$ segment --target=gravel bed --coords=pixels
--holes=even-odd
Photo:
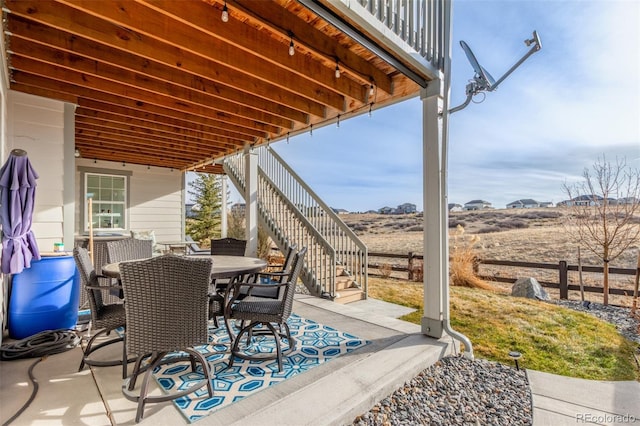
[[[353,426],[386,425],[431,425],[435,426],[456,425],[531,425],[533,420],[532,397],[525,371],[499,363],[478,359],[471,361],[459,356],[449,356],[443,358],[377,404],[368,412],[363,414],[354,420]],[[640,322],[630,316],[630,308],[607,306],[593,302],[584,304],[579,301],[556,300],[551,302],[572,309],[589,313],[615,325],[621,334],[627,338],[640,344],[639,328]]]
[[[532,425],[532,398],[525,371],[517,370],[513,367],[480,359],[472,361],[460,356],[449,356],[443,358],[377,404],[368,412],[355,419],[352,425],[434,425]]]

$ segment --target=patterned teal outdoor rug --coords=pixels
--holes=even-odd
[[[224,326],[217,329],[210,327],[210,344],[197,349],[202,353],[211,353],[207,358],[214,376],[214,398],[209,398],[205,387],[187,396],[174,400],[174,404],[190,423],[194,422],[214,412],[246,397],[311,369],[332,359],[367,345],[370,342],[293,314],[288,321],[292,336],[296,341],[296,349],[283,359],[283,372],[278,372],[277,360],[252,361],[235,358],[233,368],[227,369],[230,352],[223,353],[228,346],[229,338]],[[197,373],[192,372],[188,362],[159,366],[153,374],[162,389],[173,391],[203,378],[199,364]],[[266,342],[259,347],[261,352],[275,351],[275,346]]]

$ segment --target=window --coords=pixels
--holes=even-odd
[[[85,231],[89,230],[89,220],[93,223],[94,230],[116,230],[121,231],[127,229],[127,200],[128,176],[98,173],[84,172],[84,178],[85,210]],[[92,212],[89,211],[89,198],[92,198]]]

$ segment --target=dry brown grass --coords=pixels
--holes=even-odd
[[[541,209],[508,209],[450,213],[450,226],[458,224],[464,226],[465,232],[461,238],[467,241],[480,237],[474,245],[475,254],[478,258],[485,259],[557,264],[563,259],[573,266],[578,264],[578,244],[569,237],[562,223],[563,210],[559,208]],[[423,218],[420,214],[406,215],[352,214],[341,216],[368,246],[370,252],[398,253],[405,254],[412,252],[420,255],[424,252],[422,225]],[[482,265],[481,275],[518,277],[534,277],[539,281],[558,282],[558,272],[551,270],[517,269]],[[640,242],[609,265],[621,268],[636,268],[637,259]],[[634,276],[613,275],[612,287],[621,288],[632,295]],[[582,249],[582,265],[587,266],[602,266],[598,258]],[[602,274],[584,274],[585,285],[601,286]],[[612,304],[628,305],[632,298],[621,296],[609,296]],[[587,293],[586,300],[602,302],[602,294]],[[569,284],[578,284],[578,272],[569,272]],[[511,284],[494,284],[498,288],[509,291]],[[391,273],[391,278],[408,277],[406,273]],[[570,292],[570,299],[579,299],[579,292]],[[451,230],[450,250],[455,231],[455,225]],[[488,229],[500,230],[498,232],[480,233]],[[557,297],[557,292],[549,289],[550,295]],[[391,261],[402,265],[402,260],[396,259]],[[390,261],[377,259],[371,261]]]
[[[477,235],[464,240],[464,228],[459,224],[451,239],[450,253],[449,272],[450,284],[454,286],[458,286],[474,288],[480,288],[488,290],[493,290],[493,286],[489,283],[479,278],[474,271],[474,265],[477,261],[477,256],[476,245],[480,239]]]
[[[388,278],[391,276],[392,272],[392,265],[388,263],[384,263],[380,265],[379,270],[380,275],[384,278]]]

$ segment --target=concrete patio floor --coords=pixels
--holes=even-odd
[[[395,319],[412,310],[372,299],[347,305],[342,305],[314,297],[297,295],[293,311],[301,316],[370,341],[369,345],[243,399],[195,423],[199,425],[312,425],[348,424],[419,372],[451,352],[454,342],[448,336],[438,340],[421,335],[420,326]],[[121,391],[121,367],[93,367],[77,372],[81,356],[80,347],[63,353],[47,357],[33,367],[33,375],[40,385],[35,398],[11,425],[123,425],[134,424],[136,404],[125,399]],[[29,370],[38,358],[0,362],[0,419],[4,425],[29,399],[32,389],[29,379]],[[173,425],[189,424],[171,402],[146,405],[144,418],[139,424]],[[103,352],[119,353],[118,344]]]

